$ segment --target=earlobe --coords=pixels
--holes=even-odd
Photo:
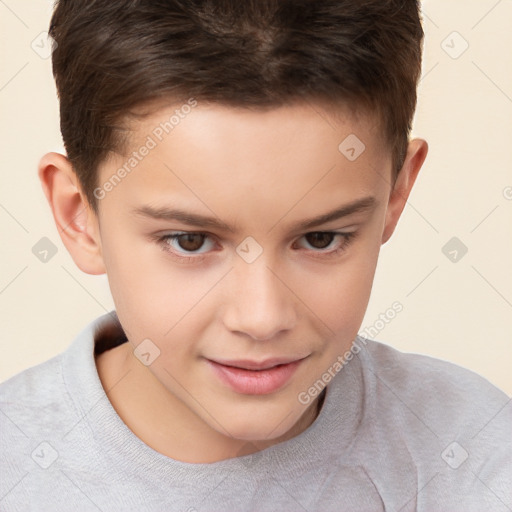
[[[386,243],[393,233],[395,229],[420,170],[426,158],[428,151],[428,145],[426,141],[422,139],[413,139],[409,143],[406,157],[390,195],[382,237],[381,244]]]
[[[90,206],[81,190],[78,179],[68,158],[62,154],[52,152],[43,156],[38,167],[38,172],[44,193],[50,205],[59,234],[68,251],[79,268],[86,273],[95,275],[106,273],[101,251],[101,242],[97,217]]]

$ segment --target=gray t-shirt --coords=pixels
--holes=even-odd
[[[1,512],[28,511],[68,512],[91,511],[219,512],[264,511],[331,511],[510,512],[512,508],[512,399],[481,377],[456,365],[421,355],[402,353],[384,344],[358,337],[352,351],[357,354],[339,370],[328,384],[323,405],[316,420],[298,436],[251,455],[205,464],[184,463],[160,454],[138,439],[117,415],[103,389],[93,358],[98,328],[112,322],[111,315],[104,315],[87,326],[64,352],[43,363],[27,369],[0,384],[0,508]],[[101,340],[104,348],[123,341]]]

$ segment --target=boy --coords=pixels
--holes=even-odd
[[[116,309],[87,326],[63,353],[0,384],[2,435],[1,510],[208,511],[511,510],[511,399],[469,370],[428,357],[401,353],[381,343],[357,336],[368,301],[380,247],[392,235],[428,150],[425,140],[409,138],[420,71],[423,34],[416,1],[231,1],[70,0],[57,2],[49,30],[55,41],[53,68],[59,94],[62,133],[68,156],[50,153],[41,158],[39,175],[64,244],[80,269],[91,274],[107,273]]]

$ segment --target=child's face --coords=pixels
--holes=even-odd
[[[167,134],[156,128],[172,116],[177,107],[165,108],[135,127],[130,151],[138,151],[137,163],[119,183],[100,192],[98,242],[118,314],[133,348],[148,338],[161,352],[147,368],[161,384],[213,429],[241,440],[273,439],[288,432],[317,398],[307,390],[348,350],[361,325],[368,302],[381,243],[390,236],[414,180],[411,170],[408,183],[391,196],[391,152],[382,145],[379,134],[368,119],[334,121],[319,107],[304,105],[259,112],[198,104]],[[275,357],[301,361],[287,380],[281,375],[257,380],[261,376],[234,377],[234,385],[225,382],[209,361],[249,360],[258,363]],[[307,228],[293,227],[332,211],[360,202],[367,204],[348,215]],[[100,166],[99,185],[104,184],[130,158],[117,155]],[[359,157],[359,145],[349,160],[338,147],[352,133],[366,145]],[[173,218],[171,209],[213,220],[193,225]],[[177,232],[194,232],[208,235],[171,240],[164,237]],[[351,234],[334,236],[316,234],[329,231]],[[213,225],[213,221],[232,227],[231,231]],[[145,145],[150,148],[143,158],[139,149]],[[160,214],[160,219],[149,215],[150,210]]]

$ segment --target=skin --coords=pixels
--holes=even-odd
[[[89,274],[107,273],[117,313],[129,341],[96,357],[99,377],[115,410],[135,435],[155,450],[174,459],[192,463],[209,463],[257,451],[298,435],[311,425],[318,413],[318,398],[305,405],[297,399],[349,348],[360,328],[370,295],[380,247],[391,237],[428,150],[425,140],[410,140],[405,162],[393,187],[391,176],[391,155],[370,115],[356,118],[339,107],[336,118],[325,106],[300,103],[265,111],[230,108],[213,104],[198,104],[128,175],[99,201],[99,216],[90,209],[67,157],[53,152],[43,156],[39,166],[40,178],[64,244],[80,269]],[[205,358],[261,360],[282,357],[305,358],[293,376],[279,391],[264,395],[239,394],[224,384],[211,370]],[[155,207],[175,207],[216,218],[234,227],[234,232],[192,226],[173,220],[152,219],[133,213],[133,209],[148,205]],[[374,197],[375,207],[304,231],[293,230],[290,226],[366,197]],[[166,106],[131,125],[130,152],[138,149],[159,123],[169,119],[177,105]],[[367,146],[355,161],[349,161],[337,148],[349,134],[355,134]],[[161,354],[147,367],[134,356],[134,347],[149,338]],[[251,264],[241,258],[235,249],[250,235],[264,251]],[[98,183],[104,184],[128,157],[113,153],[100,167]],[[170,253],[158,237],[177,231],[193,231],[208,234],[208,238],[167,242]],[[329,231],[356,232],[356,236],[344,246],[343,235],[317,239],[308,234]]]

